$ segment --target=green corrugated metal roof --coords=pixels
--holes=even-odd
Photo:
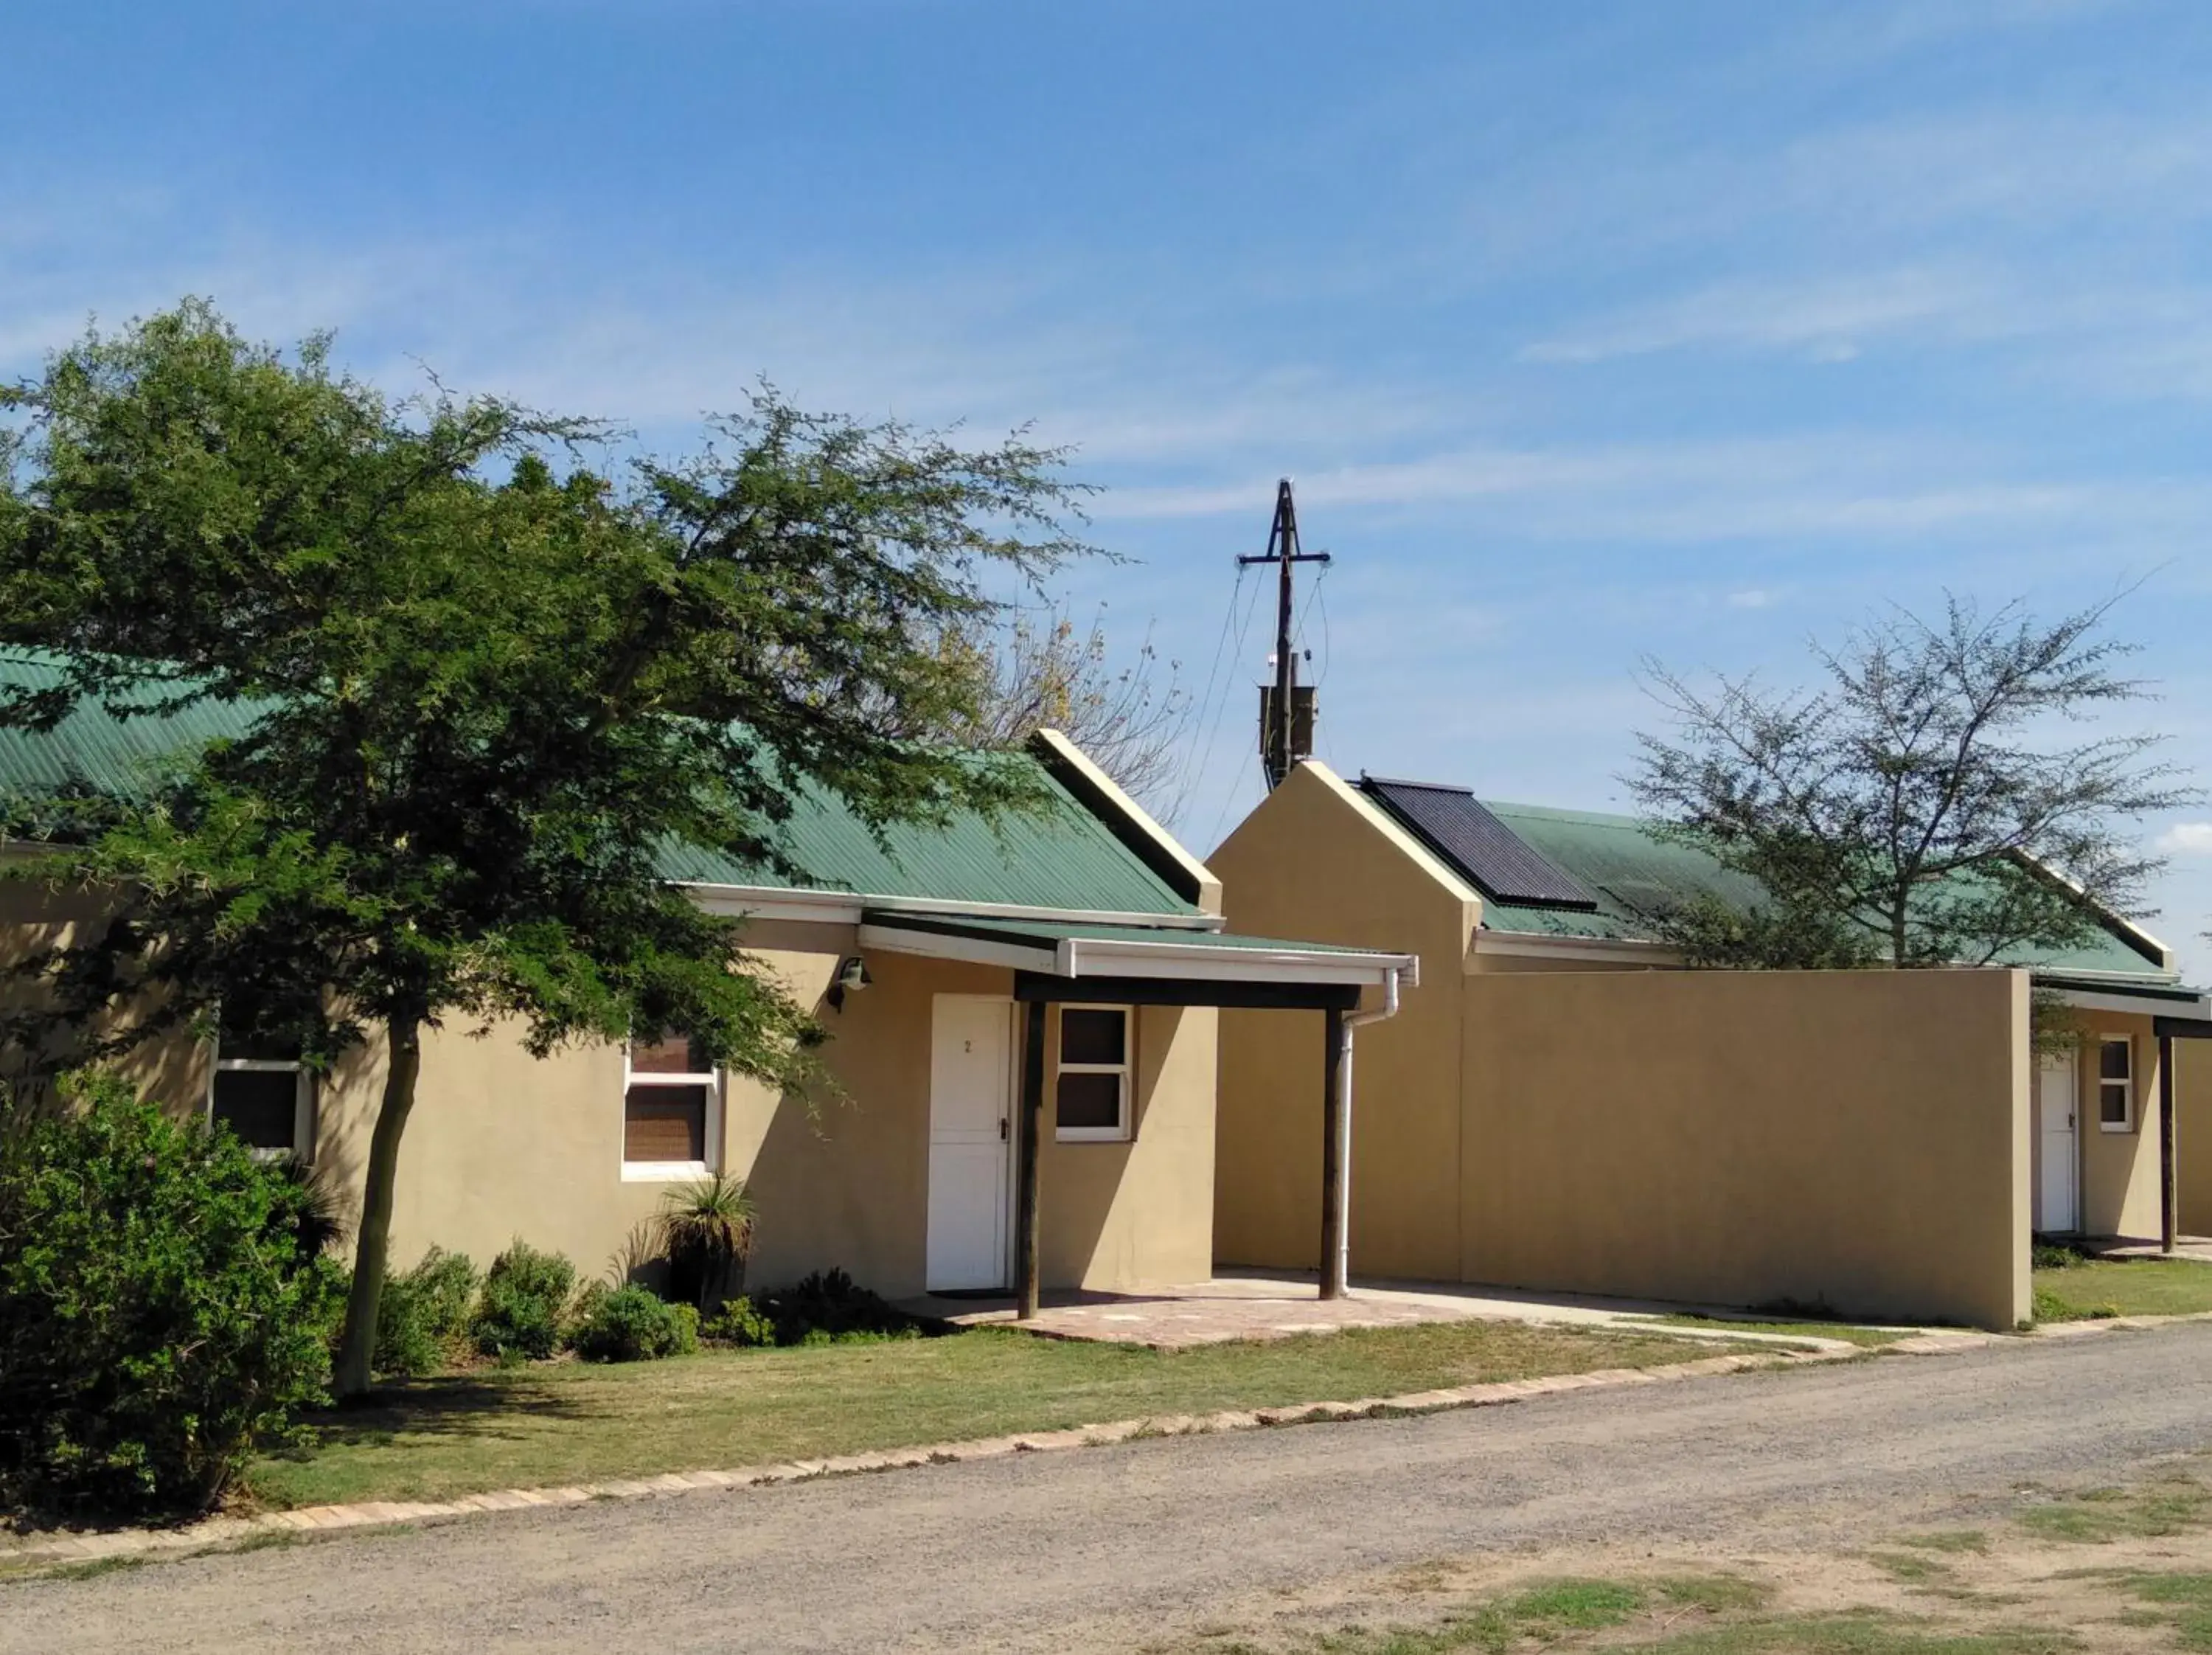
[[[1198,910],[1161,879],[1039,765],[1052,797],[1042,813],[1004,816],[994,823],[968,812],[941,825],[893,824],[880,846],[844,801],[816,788],[801,789],[781,834],[784,853],[809,875],[800,881],[693,846],[672,846],[664,852],[661,871],[672,881],[842,891],[865,895],[1094,911],[1187,915]],[[1026,755],[1008,761],[1036,765]]]
[[[901,824],[888,828],[880,844],[845,801],[819,788],[802,788],[780,833],[780,848],[807,876],[800,880],[698,847],[672,844],[663,855],[662,873],[672,881],[848,891],[865,895],[1098,911],[1186,915],[1196,911],[1031,758],[1009,754],[1004,762],[1034,766],[1050,792],[1044,810],[991,820],[964,812],[942,825]],[[250,706],[210,701],[171,715],[116,719],[96,703],[82,703],[47,734],[0,728],[0,799],[35,800],[75,791],[141,800],[167,770],[213,740],[241,735],[254,721]],[[50,656],[0,651],[0,688],[38,690],[59,685],[63,677]]]
[[[246,703],[209,701],[169,715],[117,718],[95,702],[82,702],[47,734],[0,727],[0,798],[40,799],[77,792],[135,802],[145,800],[179,764],[213,741],[240,736],[251,727],[255,715]],[[50,658],[24,652],[0,652],[0,691],[42,691],[61,686],[64,675]],[[149,690],[118,700],[139,706],[156,705],[164,697]]]
[[[1595,913],[1483,903],[1483,925],[1498,931],[1605,940],[1650,940],[1654,933],[1643,916],[1664,905],[1709,892],[1739,905],[1759,899],[1758,883],[1725,867],[1705,851],[1656,836],[1633,817],[1484,800],[1485,806],[1534,849],[1585,885],[1598,901]],[[2160,976],[2162,968],[2116,933],[2108,932],[2087,946],[2018,959],[2053,972],[2090,971]]]

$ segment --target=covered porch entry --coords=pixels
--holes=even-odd
[[[1042,1150],[1049,1131],[1061,1145],[1091,1134],[1133,1141],[1144,1129],[1126,1101],[1129,1053],[1114,1049],[1115,1014],[1125,1031],[1147,1007],[1321,1010],[1326,1031],[1312,1077],[1324,1100],[1323,1196],[1314,1220],[1322,1237],[1322,1298],[1341,1298],[1347,1270],[1350,1073],[1354,1029],[1395,1011],[1401,990],[1417,983],[1416,957],[1185,928],[1042,922],[960,913],[924,915],[904,911],[866,914],[857,936],[860,948],[1007,968],[1012,973],[1010,1053],[999,1061],[1008,1074],[1011,1110],[994,1121],[990,1108],[969,1110],[972,1122],[933,1115],[931,1193],[966,1191],[963,1206],[983,1220],[963,1245],[971,1259],[987,1249],[994,1136],[1004,1138],[1012,1199],[1006,1229],[1006,1276],[1019,1320],[1035,1319],[1040,1303],[1043,1215],[1054,1197]],[[1054,1007],[1060,1015],[1052,1123],[1047,1121],[1048,1062]],[[932,1213],[932,1245],[963,1222],[957,1214]],[[1214,1076],[1203,1079],[1209,1144]],[[1210,1233],[1210,1177],[1201,1215]],[[1115,1086],[1124,1088],[1121,1115],[1115,1115]],[[963,1038],[963,1056],[979,1037]]]
[[[2036,1233],[2119,1234],[2119,1227],[2097,1224],[2084,1201],[2082,1165],[2091,1134],[2127,1136],[2154,1130],[2157,1147],[2157,1243],[2168,1256],[2180,1251],[2180,1185],[2182,1155],[2176,1092],[2177,1044],[2186,1044],[2211,1061],[2212,1021],[2212,994],[2172,983],[2143,983],[2087,977],[2038,976],[2038,987],[2091,1022],[2101,1013],[2148,1026],[2154,1083],[2151,1096],[2139,1099],[2132,1039],[2123,1033],[2084,1040],[2078,1052],[2039,1054],[2032,1108],[2037,1154],[2032,1226]]]

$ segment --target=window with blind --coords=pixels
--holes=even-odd
[[[1067,1141],[1112,1141],[1130,1136],[1130,1017],[1127,1008],[1067,1005],[1060,1007],[1059,1063],[1055,1082],[1055,1128],[1058,1139]]]
[[[624,1104],[623,1159],[625,1177],[682,1176],[708,1171],[709,1147],[718,1126],[720,1074],[697,1054],[687,1037],[670,1034],[654,1041],[632,1041],[628,1052]]]

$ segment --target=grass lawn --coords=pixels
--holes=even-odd
[[[248,1495],[272,1506],[454,1497],[468,1493],[759,1463],[1158,1415],[1401,1394],[1445,1386],[1692,1360],[1749,1347],[1673,1337],[1658,1329],[1618,1333],[1469,1321],[1204,1346],[1181,1352],[1048,1340],[990,1328],[914,1341],[706,1354],[658,1362],[606,1366],[570,1362],[402,1383],[357,1409],[316,1417],[320,1445],[298,1456],[264,1457],[248,1473]]]
[[[2212,1311],[2212,1264],[2185,1259],[2084,1260],[2060,1266],[2035,1269],[2033,1275],[2037,1319],[2049,1321],[2125,1315],[2169,1315]]]

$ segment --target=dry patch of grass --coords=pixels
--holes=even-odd
[[[1567,1579],[1532,1579],[1522,1573],[1536,1559],[1447,1558],[1256,1611],[1254,1620],[1161,1648],[1191,1655],[1437,1655],[1625,1651],[1673,1655],[2142,1655],[2178,1649],[2212,1652],[2212,1489],[2171,1465],[2129,1487],[2063,1494],[2022,1488],[2007,1520],[1989,1529],[1934,1528],[1897,1535],[1869,1549],[1818,1549],[1747,1556],[1682,1549],[1658,1558],[1628,1544],[1547,1550],[1541,1567],[1578,1570]]]
[[[2122,1540],[2168,1537],[2212,1518],[2212,1493],[2197,1480],[2176,1476],[2131,1488],[2097,1488],[2025,1507],[2016,1519],[2027,1532],[2045,1540],[2098,1545]]]
[[[1656,1655],[2060,1655],[2087,1647],[2069,1631],[2030,1627],[1966,1632],[1917,1617],[1872,1609],[1844,1612],[1775,1613],[1770,1607],[1774,1590],[1739,1574],[1564,1579],[1462,1605],[1418,1625],[1351,1626],[1257,1644],[1216,1629],[1178,1647],[1186,1655],[1513,1655],[1532,1649],[1650,1651]]]
[[[509,1487],[556,1486],[687,1469],[771,1463],[1146,1417],[1391,1396],[1448,1386],[1689,1360],[1744,1347],[1680,1339],[1657,1329],[1615,1331],[1468,1321],[1218,1344],[1176,1352],[1042,1339],[988,1327],[935,1338],[845,1346],[716,1352],[659,1362],[612,1366],[573,1363],[409,1382],[380,1394],[368,1405],[317,1418],[319,1445],[296,1456],[264,1457],[249,1473],[248,1495],[270,1506],[438,1499]]]

